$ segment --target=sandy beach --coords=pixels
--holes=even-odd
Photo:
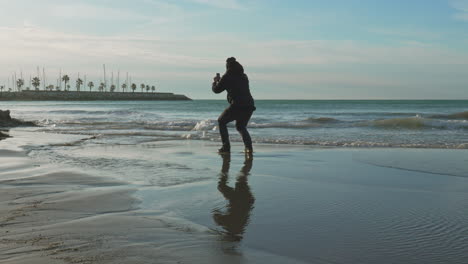
[[[40,133],[11,130],[9,138],[1,141],[0,162],[1,210],[0,229],[0,263],[443,263],[463,263],[468,246],[468,215],[465,210],[468,199],[468,183],[467,150],[397,149],[349,149],[260,144],[252,159],[236,151],[229,156],[220,156],[214,152],[216,143],[180,140],[129,145],[76,144],[77,139],[64,136],[41,138]],[[65,164],[48,160],[20,148],[29,138],[61,144],[69,155],[69,160],[92,155],[106,160],[119,159],[136,149],[140,156],[150,156],[155,165],[144,173],[116,168],[122,173],[116,173],[110,168],[102,171],[73,162]]]

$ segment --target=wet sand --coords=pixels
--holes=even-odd
[[[0,263],[464,263],[468,246],[468,171],[466,150],[358,149],[322,149],[292,146],[260,145],[252,159],[237,151],[228,156],[220,156],[215,153],[216,143],[196,141],[148,142],[137,146],[119,145],[63,145],[70,164],[46,162],[15,147],[15,140],[25,141],[29,134],[16,134],[12,131],[13,137],[0,142],[0,215]],[[141,171],[121,168],[111,162],[103,171],[77,162],[78,158],[97,156],[109,161],[136,154],[158,166]],[[242,149],[236,144],[233,151]]]

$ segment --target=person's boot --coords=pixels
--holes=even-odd
[[[251,146],[247,147],[245,147],[244,152],[244,153],[248,154],[252,154],[253,152],[253,147]]]
[[[230,146],[228,145],[223,145],[219,150],[218,148],[218,153],[223,154],[231,153],[230,152]]]

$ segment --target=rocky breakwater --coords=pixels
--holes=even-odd
[[[23,126],[36,126],[36,124],[32,122],[19,120],[11,117],[10,112],[9,110],[0,110],[0,140],[9,137],[7,133],[9,128]]]
[[[98,100],[119,101],[124,101],[145,100],[149,101],[160,100],[179,100],[183,101],[191,99],[184,95],[179,94],[156,92],[158,93],[128,92],[101,92],[79,91],[81,92],[73,91],[37,91],[8,92],[0,93],[0,101],[94,101]]]

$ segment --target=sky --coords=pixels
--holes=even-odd
[[[226,57],[235,56],[249,75],[251,91],[256,99],[468,99],[468,0],[288,0],[35,0],[0,0],[0,85],[8,86],[8,80],[15,72],[28,81],[30,76],[37,76],[37,67],[45,68],[47,84],[56,84],[60,70],[74,81],[79,74],[96,83],[103,79],[103,64],[106,64],[108,82],[113,71],[115,79],[120,71],[120,83],[124,80],[128,71],[133,83],[155,85],[159,91],[181,93],[195,99],[221,99],[225,96],[211,93],[211,80],[217,72],[224,73]]]

